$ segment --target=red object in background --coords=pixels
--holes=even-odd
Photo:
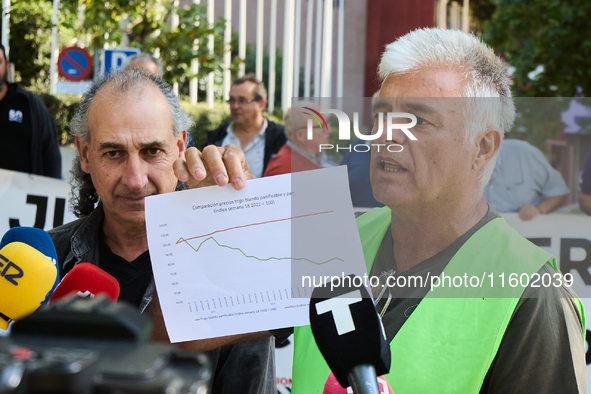
[[[347,389],[343,388],[339,383],[332,372],[331,372],[328,377],[323,390],[323,394],[346,394],[353,393],[353,391],[350,387]],[[383,376],[379,376],[377,379],[378,381],[378,385],[380,390],[380,394],[393,394],[393,390]]]
[[[367,2],[367,18],[365,56],[365,70],[364,97],[371,97],[380,88],[380,82],[377,76],[377,68],[386,45],[394,41],[399,37],[413,30],[420,28],[434,27],[435,19],[435,1],[431,0],[372,0]]]

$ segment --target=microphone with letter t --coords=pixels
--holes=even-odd
[[[57,277],[57,270],[54,264],[42,253],[31,246],[21,242],[12,242],[0,249],[0,329],[7,330],[10,320],[17,320],[27,316],[36,310],[47,297]]]
[[[319,349],[339,384],[344,388],[351,386],[355,394],[380,394],[377,375],[388,374],[391,363],[391,356],[389,347],[381,320],[365,287],[355,285],[354,275],[350,275],[340,280],[339,286],[316,287],[312,293],[310,304],[310,324],[317,345]],[[325,393],[329,392],[325,385]]]
[[[52,303],[75,294],[81,297],[94,297],[100,295],[105,295],[113,302],[117,301],[120,291],[120,286],[118,282],[114,277],[98,267],[89,263],[80,263],[75,266],[64,277],[51,296],[50,303]]]
[[[49,297],[58,285],[60,277],[56,249],[52,240],[48,234],[43,230],[33,227],[14,227],[5,233],[0,243],[0,249],[12,242],[21,242],[26,244],[41,252],[50,259],[56,268],[57,274],[50,293],[42,303],[43,306],[49,301]]]

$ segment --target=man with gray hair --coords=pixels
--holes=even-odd
[[[418,29],[387,46],[379,67],[379,74],[383,82],[374,108],[375,118],[374,131],[385,127],[386,113],[410,113],[416,117],[416,126],[410,129],[416,140],[395,128],[389,136],[385,131],[374,144],[400,144],[404,149],[396,154],[373,146],[370,171],[374,197],[387,207],[372,209],[357,220],[369,276],[387,278],[387,303],[376,300],[392,355],[392,366],[385,378],[395,393],[586,393],[584,315],[581,304],[557,269],[555,258],[516,233],[483,199],[483,188],[490,177],[503,135],[513,124],[514,110],[504,63],[476,37],[459,31],[436,29]],[[293,393],[321,392],[330,372],[315,344],[310,327],[300,327],[295,330]],[[557,278],[551,285],[534,285],[535,277]],[[392,285],[412,277],[416,286],[401,288]],[[507,282],[510,277],[528,278],[524,283]]]
[[[148,73],[154,74],[160,78],[162,78],[164,73],[162,62],[157,58],[148,54],[144,53],[140,53],[132,56],[128,59],[127,67],[134,69],[141,69]]]
[[[130,303],[149,314],[153,323],[152,341],[169,341],[154,285],[145,225],[144,200],[151,195],[172,192],[179,186],[179,180],[187,183],[190,188],[216,184],[223,186],[230,182],[237,191],[252,177],[242,151],[234,145],[205,148],[202,154],[195,148],[185,149],[187,130],[191,124],[190,118],[180,107],[178,99],[165,82],[155,76],[136,69],[115,70],[105,79],[94,84],[86,94],[71,122],[71,132],[75,136],[78,156],[73,172],[74,211],[80,219],[49,231],[56,248],[62,276],[82,261],[96,265],[116,278],[121,288],[119,299]],[[213,393],[275,393],[274,354],[274,342],[269,333],[254,333],[240,336],[221,337],[178,344],[183,350],[208,351],[214,366]]]
[[[322,168],[335,165],[328,160],[326,153],[320,150],[321,144],[328,144],[331,131],[330,126],[324,127],[315,122],[312,125],[312,135],[308,136],[308,120],[312,120],[308,114],[312,110],[320,111],[320,108],[315,103],[302,101],[295,103],[292,107],[287,110],[285,117],[285,134],[288,140],[287,142],[270,161],[264,173],[264,176],[270,176]]]

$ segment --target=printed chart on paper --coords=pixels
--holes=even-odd
[[[325,169],[252,180],[239,192],[228,186],[221,188],[216,186],[154,196],[146,198],[146,220],[150,253],[158,294],[170,340],[176,342],[308,324],[308,305],[312,287],[292,280],[292,268],[311,277],[339,276],[351,274],[364,275],[365,268],[349,194],[346,169],[341,167]]]

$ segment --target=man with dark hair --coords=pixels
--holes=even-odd
[[[8,63],[4,47],[0,43],[0,126],[2,143],[5,148],[0,158],[0,168],[56,178],[61,179],[61,158],[56,130],[53,119],[41,99],[32,93],[25,90],[17,83],[8,83],[7,79],[8,73]]]
[[[230,107],[232,122],[221,126],[214,130],[207,133],[206,145],[224,146],[228,144],[235,144],[243,149],[253,175],[257,177],[262,176],[270,160],[286,142],[284,127],[267,119],[262,115],[267,103],[267,94],[264,84],[257,79],[253,74],[248,74],[243,77],[234,80],[230,90],[228,103]]]
[[[80,262],[87,262],[98,266],[116,278],[121,288],[119,299],[130,303],[149,314],[153,323],[152,340],[169,342],[154,284],[146,231],[144,200],[147,196],[171,192],[179,187],[178,179],[191,187],[232,184],[235,189],[241,189],[247,179],[252,178],[242,151],[233,145],[205,148],[202,153],[195,148],[185,149],[186,131],[193,121],[181,108],[177,97],[160,78],[137,69],[114,70],[108,78],[94,84],[85,95],[71,122],[71,133],[75,136],[78,155],[73,172],[74,211],[80,219],[49,231],[56,247],[61,274],[64,275]],[[214,367],[213,393],[276,393],[274,366],[274,341],[269,333],[253,333],[178,343],[181,349],[195,351],[208,351]]]

